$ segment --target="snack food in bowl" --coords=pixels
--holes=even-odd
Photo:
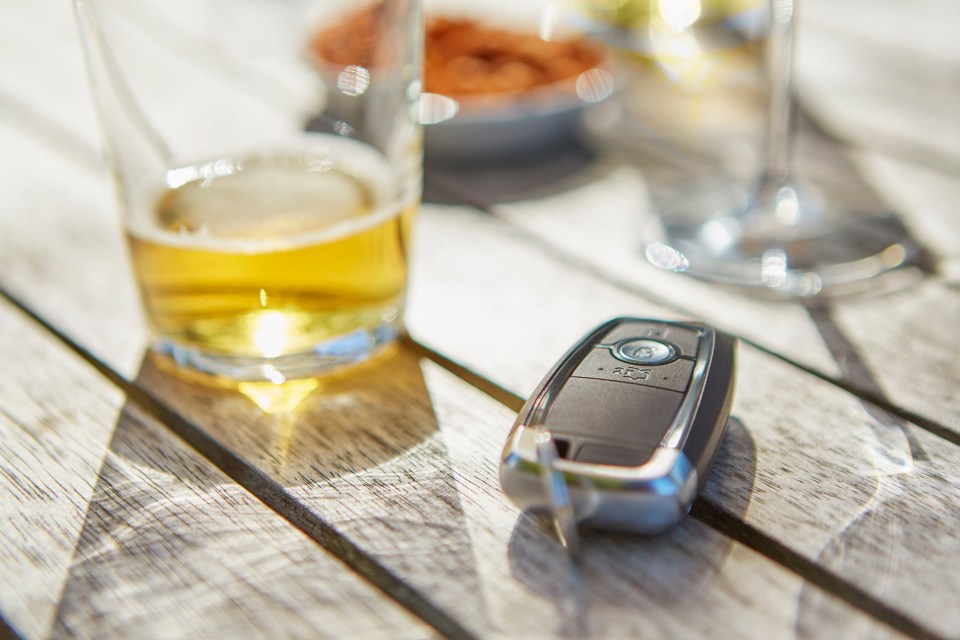
[[[610,97],[615,84],[600,50],[586,39],[578,37],[547,41],[534,34],[486,25],[474,20],[437,17],[427,21],[422,119],[426,126],[427,154],[436,157],[486,158],[498,154],[545,147],[564,140],[575,130],[580,111],[586,106]]]
[[[603,61],[598,49],[582,39],[547,41],[534,34],[515,32],[484,25],[468,19],[434,18],[428,22],[426,33],[424,84],[424,91],[459,98],[468,96],[499,100],[508,96],[522,94],[538,87],[548,86],[574,79],[580,74],[599,65]]]
[[[426,25],[421,121],[425,124],[425,143],[428,157],[485,158],[518,151],[547,147],[567,139],[576,128],[583,107],[610,97],[615,84],[601,49],[586,39],[578,36],[544,39],[534,32],[490,24],[474,18],[433,16]],[[308,44],[307,55],[317,69],[332,77],[343,70],[360,69],[374,74],[377,64],[371,42],[375,42],[377,30],[390,3],[375,2],[357,8],[336,28],[316,32]],[[349,79],[337,78],[337,84],[351,85]]]

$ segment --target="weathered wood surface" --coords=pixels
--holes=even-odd
[[[843,139],[852,141],[859,147],[900,155],[920,165],[950,171],[955,177],[960,171],[960,125],[956,116],[960,107],[960,52],[955,26],[960,18],[960,7],[955,3],[927,0],[901,5],[893,0],[877,2],[858,0],[838,4],[824,0],[809,0],[798,4],[804,29],[799,36],[798,70],[802,93],[808,96],[811,106]]]
[[[292,503],[304,509],[295,520],[306,529],[332,525],[338,554],[344,541],[426,596],[441,614],[477,636],[526,636],[812,637],[884,637],[895,633],[881,619],[905,631],[956,637],[958,579],[946,559],[959,556],[954,532],[960,515],[957,448],[777,358],[783,357],[912,411],[936,426],[951,425],[957,404],[949,322],[935,336],[910,330],[911,348],[931,358],[932,370],[885,367],[898,348],[885,337],[932,315],[957,312],[949,280],[931,279],[915,290],[817,311],[744,299],[641,267],[626,232],[597,249],[597,221],[623,230],[632,212],[645,206],[642,183],[632,166],[604,160],[564,181],[549,180],[550,197],[489,207],[513,228],[470,209],[428,207],[420,229],[409,319],[415,339],[519,396],[526,395],[551,362],[588,327],[615,314],[697,315],[729,328],[777,355],[744,347],[736,415],[705,497],[754,549],[728,538],[709,516],[689,520],[669,536],[651,540],[594,534],[582,576],[569,573],[543,524],[520,516],[499,494],[494,465],[513,412],[405,348],[353,373],[273,393],[251,386],[235,392],[193,386],[142,361],[145,343],[109,188],[96,170],[95,133],[83,82],[60,77],[80,69],[65,8],[33,2],[25,14],[4,11],[0,32],[17,59],[3,58],[0,106],[15,118],[0,121],[0,144],[17,152],[0,160],[5,176],[0,233],[0,287],[155,401],[174,410],[166,425],[181,433],[184,425],[213,437],[201,453],[214,456],[222,446],[240,458],[239,477],[255,469],[278,484],[261,496],[287,516]],[[133,459],[148,469],[158,464],[141,444],[167,452],[179,482],[168,478],[162,490],[177,495],[203,494],[197,486],[230,486],[228,505],[248,495],[170,440],[150,419],[130,408],[122,419],[104,460]],[[941,193],[956,193],[954,177],[900,156],[859,150],[868,175],[906,172],[940,188],[917,195],[949,223]],[[108,594],[142,569],[137,557],[116,554],[77,570],[79,584],[93,583]],[[285,620],[294,634],[325,611],[333,625],[360,624],[360,636],[383,629],[318,596]],[[106,463],[95,495],[123,485],[103,502],[160,495],[128,467]],[[78,630],[95,614],[122,634],[130,619],[104,596],[94,602],[74,587],[76,608],[63,607]],[[189,513],[180,528],[166,520],[154,530],[189,538],[191,531],[236,531],[232,516]],[[929,217],[909,214],[939,253],[949,255],[951,239]],[[244,563],[276,561],[269,527],[258,522],[262,556],[250,558],[227,545]],[[254,598],[237,605],[261,622],[271,617]],[[126,508],[110,511],[121,521],[139,523],[145,512]],[[914,204],[910,184],[897,183],[898,200]],[[187,596],[172,586],[158,606]],[[490,198],[453,183],[453,194]],[[360,587],[356,602],[378,602]],[[374,605],[382,622],[393,607]],[[10,622],[12,611],[3,600],[0,612]]]
[[[718,627],[718,621],[691,620],[683,609],[655,615],[663,590],[686,591],[704,574],[712,578],[694,590],[704,606],[716,612],[731,635],[791,636],[796,603],[801,597],[821,603],[821,617],[810,616],[803,624],[814,630],[836,617],[855,628],[877,624],[751,551],[692,520],[672,537],[653,541],[601,538],[590,546],[590,573],[583,584],[555,585],[565,572],[555,544],[542,525],[520,519],[496,488],[496,455],[512,421],[511,412],[429,364],[425,365],[403,351],[375,367],[358,370],[346,380],[326,382],[322,389],[310,390],[298,409],[284,412],[296,399],[259,394],[256,388],[245,388],[247,395],[195,387],[144,364],[136,382],[242,455],[249,463],[268,472],[316,514],[434,600],[474,632],[551,636],[571,626],[596,636],[617,637],[657,625],[680,636],[711,635]],[[137,341],[120,334],[139,333],[136,313],[102,316],[93,306],[83,313],[82,299],[96,294],[77,273],[80,262],[91,258],[68,241],[58,251],[67,268],[30,277],[49,281],[35,290],[46,291],[60,278],[60,297],[70,290],[69,315],[50,310],[50,320],[73,337],[98,331],[102,338],[83,345],[106,362],[126,363],[132,358],[122,350]],[[38,228],[20,225],[10,239],[22,264],[42,262],[41,255],[28,253]],[[22,272],[16,281],[3,281],[32,305],[34,287]],[[116,280],[97,283],[113,291],[123,290],[125,277],[117,264],[102,271]],[[635,580],[622,584],[626,553],[630,554]],[[97,213],[74,199],[71,212],[82,211],[89,222]],[[744,616],[741,603],[768,600],[772,601]],[[646,602],[647,616],[623,607],[625,602]],[[672,587],[665,567],[686,567]],[[581,608],[557,621],[557,611],[572,603]],[[91,244],[109,243],[109,232]],[[258,410],[251,397],[275,414]],[[114,224],[106,215],[97,226]],[[764,577],[755,581],[742,578],[751,574]],[[436,390],[426,382],[437,379]]]
[[[736,509],[737,496],[752,495],[744,520],[808,557],[818,559],[841,540],[846,547],[885,548],[889,553],[874,556],[875,564],[865,561],[837,567],[838,573],[894,607],[913,615],[929,606],[931,614],[947,607],[959,585],[953,567],[934,560],[923,576],[940,584],[912,601],[908,579],[915,562],[926,563],[932,549],[957,554],[954,530],[960,511],[960,494],[956,490],[960,449],[756,349],[742,345],[735,412],[752,436],[754,463],[748,457],[724,466],[724,481],[709,485],[706,495],[727,508]],[[671,312],[535,253],[492,220],[450,210],[443,219],[424,226],[423,250],[431,253],[433,276],[416,295],[449,301],[441,310],[414,303],[410,321],[415,336],[442,354],[457,354],[460,363],[523,396],[575,338],[600,320],[621,313],[667,317]],[[889,509],[903,517],[903,541],[894,544],[885,514]],[[941,614],[936,617],[939,631],[948,635],[959,621]],[[479,272],[471,267],[495,246],[497,260]],[[499,287],[483,283],[503,282],[523,272],[523,286]],[[525,331],[509,326],[508,316],[529,318]],[[460,233],[472,241],[456,246],[451,239]],[[470,305],[471,292],[481,289],[486,293]],[[906,539],[923,547],[912,550]]]
[[[858,3],[833,15],[833,3],[804,3],[801,13],[801,97],[828,130],[827,135],[807,126],[800,133],[799,173],[833,179],[832,193],[863,207],[893,208],[920,244],[933,254],[935,274],[918,283],[911,278],[890,283],[893,294],[840,301],[829,306],[833,324],[826,326],[799,304],[773,305],[658,270],[647,264],[641,253],[641,228],[656,216],[652,177],[684,175],[659,165],[675,163],[655,150],[642,158],[614,155],[575,172],[576,156],[477,170],[466,179],[452,172],[436,171],[431,185],[440,197],[474,203],[529,233],[561,259],[596,273],[616,286],[658,300],[680,314],[705,319],[767,349],[932,425],[934,429],[960,435],[960,395],[953,391],[960,383],[953,355],[960,346],[949,322],[960,305],[956,284],[960,270],[960,248],[954,205],[960,195],[960,136],[955,115],[960,62],[944,35],[935,27],[932,39],[944,46],[911,48],[922,25],[941,19],[931,2],[911,7],[904,31],[897,30],[899,11]],[[925,144],[919,152],[880,142],[894,137]],[[898,356],[906,342],[924,358],[902,362]],[[870,119],[879,113],[899,126],[878,126]],[[887,65],[886,56],[899,55],[907,68]],[[829,137],[832,132],[856,143],[848,148]],[[846,24],[857,26],[848,33],[836,31]],[[559,179],[540,179],[551,174],[550,163]],[[919,83],[924,91],[912,91],[910,83]],[[923,139],[912,128],[924,130]]]
[[[115,387],[21,312],[0,300],[0,326],[7,364],[0,374],[0,564],[0,612],[11,627],[26,637],[94,637],[153,636],[208,637],[221,634],[264,637],[429,637],[431,630],[337,561],[313,541],[175,439]]]
[[[551,599],[527,599],[507,567],[491,568],[487,563],[511,558],[513,528],[520,526],[527,541],[516,555],[549,572],[538,579],[543,589],[556,577],[556,548],[543,528],[521,521],[496,489],[495,456],[512,420],[510,412],[453,380],[447,383],[460,389],[444,398],[420,380],[419,363],[408,354],[353,374],[354,383],[342,382],[313,393],[293,416],[263,414],[254,409],[250,395],[270,409],[271,397],[259,398],[253,388],[247,397],[191,386],[146,365],[137,381],[257,466],[268,471],[320,517],[335,524],[338,529],[478,631],[494,631],[502,619],[550,634],[558,630],[547,625],[556,615]],[[657,577],[657,587],[666,588],[655,558],[667,553],[672,565],[687,557],[693,572],[720,547],[732,546],[748,563],[767,562],[692,521],[684,527],[694,528],[707,549],[687,549],[683,540],[631,541],[629,545],[650,546],[648,554],[634,558],[636,574]],[[702,597],[729,624],[740,625],[739,601],[756,601],[776,592],[775,601],[796,602],[767,583],[742,582],[724,575],[739,564],[727,558],[722,571]],[[456,242],[460,233],[442,232],[457,215],[453,210],[438,210],[424,219],[428,230],[432,221],[447,238],[422,238],[423,272],[457,274],[456,265],[437,260],[428,247],[447,247],[470,259],[460,266],[476,263]],[[90,311],[69,316],[52,315],[58,325],[73,335],[135,331],[136,316],[104,318]],[[655,590],[627,595],[650,584],[620,586],[619,573],[603,574],[588,584],[601,595],[612,589],[611,602],[657,597]],[[607,613],[589,628],[594,634],[616,636],[652,624],[651,619]],[[498,309],[499,298],[490,291],[482,297],[491,303],[486,312],[441,291],[432,294],[445,310],[476,312],[479,319]],[[751,630],[773,635],[794,612],[781,610],[772,618],[765,604],[764,619],[728,629],[740,636]],[[818,602],[820,616],[809,613],[803,621],[813,629],[843,605],[806,586],[802,602]],[[600,567],[626,563],[617,546],[627,541],[600,539],[591,551]],[[462,227],[480,252],[489,245],[500,258],[511,257],[495,234],[478,233],[467,224]],[[471,434],[472,446],[459,446],[461,460],[451,460],[440,434]],[[87,295],[82,280],[72,281],[73,268],[55,274],[78,299]],[[129,341],[118,338],[99,358],[124,362],[131,358],[116,349]],[[695,633],[681,610],[670,621],[681,635]],[[858,628],[865,620],[847,611],[838,618]],[[739,442],[740,456],[752,457],[750,436]],[[731,615],[721,615],[725,607],[714,600],[731,593]],[[437,423],[442,410],[460,418],[452,424]],[[542,356],[551,359],[558,350],[546,342]],[[533,378],[541,373],[515,364],[513,368]],[[781,571],[769,567],[741,570],[777,574]],[[478,564],[472,571],[464,571],[465,556]],[[473,604],[467,606],[464,594],[477,594]],[[741,493],[734,509],[746,506]],[[414,286],[431,286],[434,277]],[[498,278],[490,283],[506,292]],[[502,356],[509,343],[493,351]],[[17,289],[28,292],[32,289],[21,282]],[[530,266],[527,250],[520,257]],[[436,587],[457,584],[457,590]],[[464,407],[481,405],[468,413]]]
[[[959,346],[949,321],[929,323],[929,318],[953,319],[960,301],[953,277],[932,276],[888,295],[851,300],[831,305],[830,313],[839,319],[841,331],[829,331],[802,304],[768,304],[658,270],[645,262],[639,248],[638,234],[629,232],[649,209],[643,197],[643,181],[635,168],[618,165],[602,179],[553,196],[520,202],[496,204],[489,207],[495,214],[533,235],[535,244],[543,243],[543,250],[566,262],[595,273],[621,290],[657,300],[680,315],[705,319],[763,348],[859,390],[880,397],[911,414],[929,419],[960,435],[960,396],[950,390],[960,386],[960,375],[953,356]],[[929,180],[916,183],[926,190],[942,184],[935,197],[927,190],[917,199],[927,202],[937,198],[944,222],[960,182],[933,175]],[[956,234],[943,232],[950,227],[924,217],[932,209],[924,208],[915,219],[949,243]],[[897,355],[907,342],[925,358],[903,362]],[[608,229],[627,229],[624,233],[610,233]],[[902,340],[890,341],[890,335],[902,336]],[[852,369],[858,362],[869,366]]]
[[[313,390],[295,411],[270,414],[256,408],[252,397],[270,410],[296,399],[264,397],[249,387],[245,395],[192,386],[146,365],[132,379],[275,478],[314,513],[419,589],[471,630],[483,634],[553,635],[571,627],[599,637],[638,633],[652,625],[684,637],[713,634],[719,626],[733,635],[791,636],[797,601],[817,602],[819,615],[806,616],[803,627],[814,630],[829,623],[871,628],[874,622],[738,544],[692,520],[672,537],[651,541],[603,537],[591,543],[589,575],[583,584],[555,585],[565,572],[550,534],[540,524],[522,520],[500,494],[496,484],[495,458],[512,420],[512,413],[431,365],[423,365],[409,353],[401,353],[374,368],[360,369],[347,380],[328,381],[322,389]],[[69,213],[99,223],[90,242],[64,242],[57,252],[65,267],[2,280],[29,304],[44,305],[44,297],[30,292],[59,288],[57,299],[72,312],[65,314],[50,306],[47,318],[70,336],[81,337],[95,331],[101,337],[80,344],[121,371],[132,358],[125,352],[140,333],[137,310],[114,306],[107,316],[82,301],[97,294],[77,267],[92,258],[87,252],[97,246],[109,256],[113,220],[75,196]],[[699,600],[722,620],[690,619],[683,608],[656,614],[665,590],[687,592],[705,574],[711,581],[694,589]],[[16,264],[41,264],[42,227],[18,225],[9,239]],[[116,263],[103,268],[96,286],[122,292],[127,277]],[[741,603],[767,601],[772,601],[744,615]],[[645,603],[643,617],[624,607],[625,602]],[[556,612],[572,605],[580,608],[559,620]],[[739,443],[749,458],[751,448],[748,437]],[[665,567],[684,570],[671,579]],[[623,582],[624,571],[635,574],[633,581]],[[745,575],[763,576],[758,580],[744,580]]]

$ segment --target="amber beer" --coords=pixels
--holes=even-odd
[[[265,362],[314,353],[316,347],[355,333],[362,341],[364,333],[395,326],[401,316],[407,275],[410,231],[417,204],[416,193],[404,197],[390,166],[371,148],[354,141],[338,140],[306,151],[282,152],[213,161],[176,169],[167,173],[167,186],[148,215],[131,225],[128,236],[135,270],[151,326],[161,342],[161,350]]]
[[[184,6],[159,8],[154,0],[75,0],[74,5],[108,157],[117,187],[133,264],[153,336],[152,352],[177,365],[176,371],[218,375],[224,382],[267,381],[274,383],[321,374],[334,367],[360,362],[390,343],[401,331],[412,220],[419,206],[423,150],[419,111],[423,44],[420,0],[328,0],[294,3],[278,13],[276,3],[193,0]],[[316,55],[311,45],[321,33],[338,42],[336,59]],[[160,20],[145,21],[131,38],[129,15],[158,9]]]

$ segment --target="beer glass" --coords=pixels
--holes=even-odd
[[[422,34],[419,0],[74,0],[108,161],[118,190],[131,259],[153,336],[153,351],[185,368],[235,380],[285,381],[367,358],[400,333],[407,276],[411,225],[421,198],[422,140],[418,119]]]

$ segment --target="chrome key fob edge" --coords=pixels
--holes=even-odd
[[[589,333],[564,355],[541,382],[522,408],[509,436],[500,463],[500,484],[509,499],[522,509],[548,509],[538,462],[536,436],[548,428],[556,435],[556,425],[550,426],[551,413],[560,404],[568,412],[572,395],[577,403],[592,406],[600,411],[613,411],[612,421],[617,420],[616,412],[625,410],[621,404],[663,404],[665,397],[678,406],[648,406],[648,413],[659,413],[664,423],[662,437],[656,427],[656,443],[633,454],[635,463],[604,459],[616,455],[622,442],[624,451],[634,451],[621,433],[615,432],[604,446],[588,442],[582,427],[574,439],[577,450],[568,452],[578,456],[591,445],[591,455],[584,455],[585,462],[564,456],[554,462],[554,470],[562,474],[568,486],[577,521],[587,526],[655,534],[677,524],[687,512],[706,478],[728,420],[733,397],[736,339],[699,322],[672,322],[623,316],[605,323]],[[590,420],[591,406],[572,411],[584,420]],[[588,370],[592,362],[621,364],[620,367],[596,366],[597,372]],[[623,425],[626,433],[636,428],[639,435],[642,425]],[[680,384],[685,384],[680,399],[676,394]]]

